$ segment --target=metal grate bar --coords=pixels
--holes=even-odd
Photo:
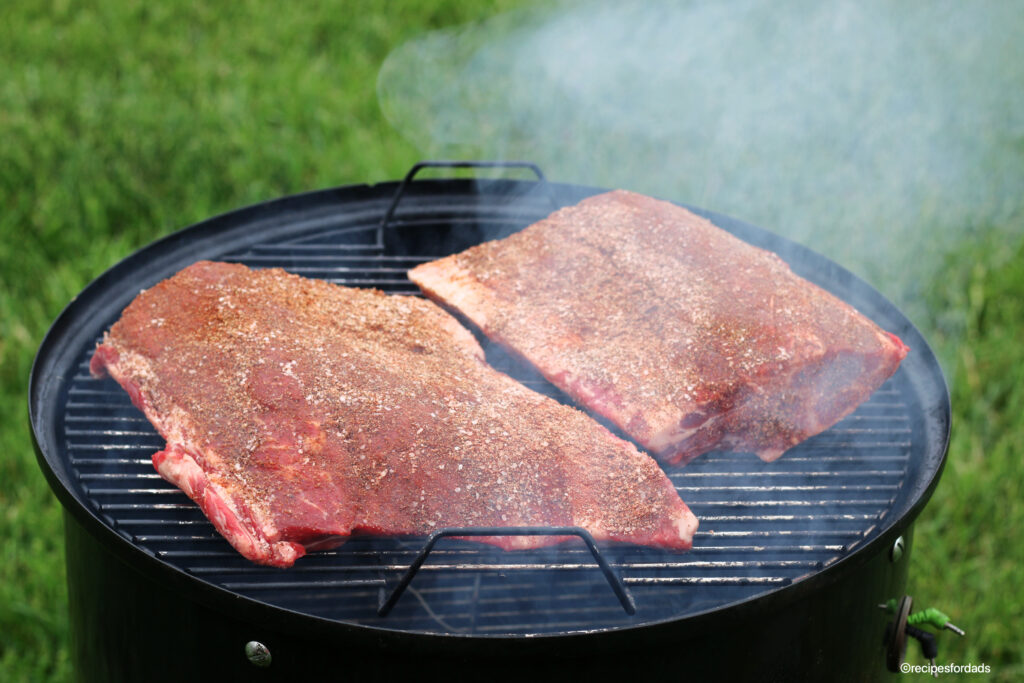
[[[629,585],[787,585],[792,582],[789,578],[771,576],[763,577],[641,577],[637,578],[629,577],[624,578],[624,582]]]
[[[760,472],[758,476],[764,479],[769,479],[789,477],[818,478],[837,478],[846,479],[858,477],[876,478],[885,477],[902,476],[902,470],[884,470],[829,471],[810,471],[804,472],[782,471],[772,471]],[[723,472],[674,472],[669,475],[671,480],[708,478],[749,478],[749,472],[735,471],[727,471]]]

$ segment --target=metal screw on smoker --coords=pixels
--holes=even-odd
[[[249,661],[256,666],[263,668],[269,667],[271,663],[271,655],[269,649],[263,644],[257,641],[249,641],[245,646],[245,654]]]
[[[905,547],[905,542],[903,537],[899,536],[895,541],[890,551],[890,558],[892,562],[897,562],[902,558]]]

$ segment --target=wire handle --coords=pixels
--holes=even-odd
[[[598,548],[594,539],[590,533],[581,527],[447,527],[432,533],[395,588],[385,597],[381,590],[381,599],[378,609],[378,616],[386,616],[396,604],[424,562],[438,540],[447,536],[493,536],[570,535],[578,536],[584,541],[626,613],[632,616],[636,611],[635,602],[619,576],[613,570]]]
[[[392,200],[380,223],[379,232],[383,232],[392,219],[401,198],[415,175],[424,168],[526,168],[533,171],[540,182],[546,183],[547,179],[542,171],[535,163],[524,161],[488,161],[444,160],[426,160],[414,164],[400,183]]]

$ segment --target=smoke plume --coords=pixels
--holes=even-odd
[[[417,145],[425,158],[527,159],[538,163],[552,180],[604,187],[622,187],[729,214],[811,246],[872,282],[928,332],[929,312],[920,309],[922,289],[935,280],[951,252],[979,231],[996,228],[1020,238],[1024,197],[1024,13],[1016,2],[772,2],[765,0],[666,2],[612,2],[589,0],[504,14],[482,23],[425,34],[393,51],[381,68],[378,85],[381,107],[394,126]]]

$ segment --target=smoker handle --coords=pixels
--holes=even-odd
[[[590,533],[581,527],[447,527],[432,533],[393,591],[385,598],[381,588],[381,599],[378,609],[379,616],[386,616],[398,601],[422,565],[438,540],[446,536],[516,536],[539,535],[576,535],[584,541],[626,613],[632,616],[636,611],[635,602],[622,580],[615,572],[599,550],[594,539]]]
[[[532,170],[540,182],[546,183],[547,179],[542,171],[535,163],[524,161],[458,161],[442,160],[432,161],[428,160],[416,163],[408,172],[399,185],[393,198],[381,221],[379,228],[379,234],[387,227],[393,217],[398,204],[407,187],[417,173],[424,168],[526,168]],[[549,196],[555,208],[558,208],[549,192]]]

